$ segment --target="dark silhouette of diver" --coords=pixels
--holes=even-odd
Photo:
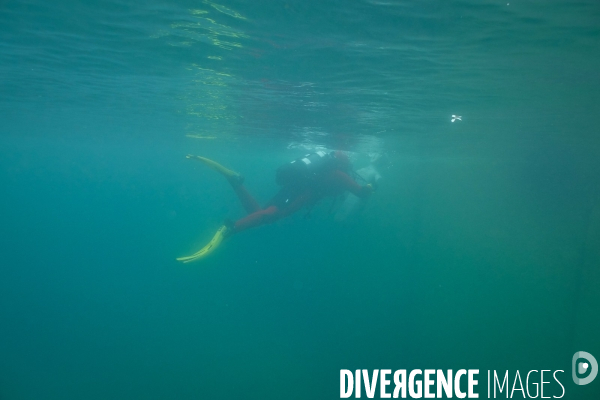
[[[320,200],[326,197],[336,197],[348,191],[361,198],[366,198],[372,193],[373,187],[369,184],[361,187],[349,174],[351,170],[351,164],[345,152],[337,151],[328,153],[320,151],[305,156],[279,167],[276,174],[276,183],[282,187],[263,209],[243,185],[244,179],[241,175],[207,158],[187,154],[187,159],[196,159],[223,175],[227,179],[246,211],[248,215],[236,221],[228,221],[220,227],[210,242],[200,250],[191,256],[177,258],[177,260],[186,263],[200,259],[210,254],[226,238],[241,231],[276,221],[291,215],[305,206],[311,208]]]

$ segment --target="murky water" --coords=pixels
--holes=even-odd
[[[599,382],[577,387],[571,379],[571,356],[580,349],[600,357],[598,298],[600,254],[600,6],[594,1],[317,1],[133,2],[127,1],[6,1],[0,11],[0,181],[1,187],[0,266],[0,399],[332,399],[339,398],[339,369],[480,368],[480,397],[485,398],[485,370],[562,370],[567,399],[595,399],[600,395]],[[276,192],[275,170],[284,163],[318,149],[345,150],[359,170],[381,155],[379,186],[362,212],[338,222],[332,198],[276,223],[233,235],[204,261],[182,265],[174,259],[203,247],[226,218],[240,219],[245,213],[225,179],[185,154],[206,156],[244,174],[247,189],[263,204]],[[554,382],[550,394],[561,394]]]

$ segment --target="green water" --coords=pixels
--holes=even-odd
[[[582,349],[600,358],[600,156],[600,5],[595,1],[221,1],[89,1],[29,1],[4,1],[0,10],[0,242],[0,399],[339,399],[341,369],[479,369],[479,398],[487,398],[487,370],[514,371],[561,370],[566,399],[600,399],[600,381],[577,387],[571,377],[571,356]],[[210,157],[244,174],[247,187],[263,204],[276,192],[275,171],[280,165],[316,149],[345,149],[360,169],[374,153],[386,156],[381,183],[362,213],[341,224],[330,213],[331,200],[271,225],[234,235],[206,260],[183,266],[174,259],[203,247],[224,220],[245,215],[233,192],[217,173],[184,157],[189,153]],[[546,395],[560,395],[560,388],[553,380]]]

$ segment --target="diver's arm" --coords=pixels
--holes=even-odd
[[[369,196],[373,192],[373,188],[371,184],[368,184],[364,186],[359,185],[357,182],[348,175],[342,171],[336,170],[334,173],[335,180],[341,184],[344,189],[361,198],[365,198]]]

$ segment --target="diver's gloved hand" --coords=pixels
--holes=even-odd
[[[370,184],[363,186],[364,197],[369,196],[374,192],[374,188],[372,184],[368,183]]]

